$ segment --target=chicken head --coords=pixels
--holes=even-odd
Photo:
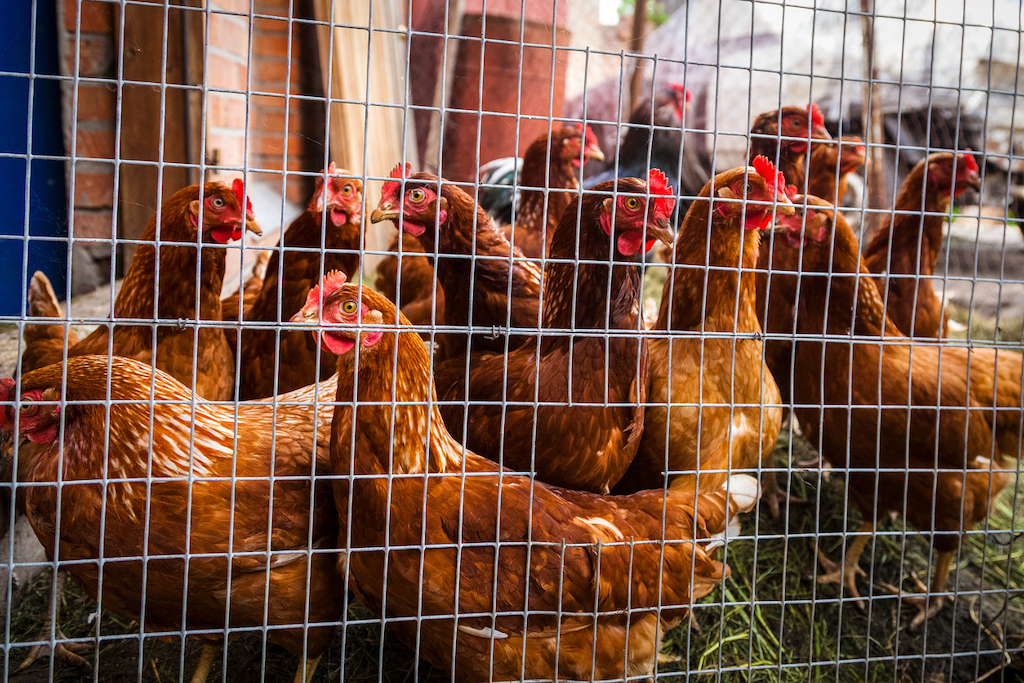
[[[944,196],[959,196],[968,189],[980,190],[979,167],[970,150],[956,155],[949,152],[934,153],[928,157],[927,176],[928,184],[939,189],[940,193]]]
[[[637,194],[620,192],[617,197],[609,197],[602,202],[600,224],[606,234],[615,238],[616,250],[622,256],[633,257],[642,249],[647,252],[657,240],[671,247],[673,242],[673,234],[669,220],[676,201],[664,173],[657,169],[651,169],[647,184],[638,181]]]
[[[259,236],[263,234],[254,217],[251,202],[244,192],[244,185],[242,179],[236,179],[230,188],[225,183],[219,182],[206,183],[199,198],[199,184],[187,188],[196,196],[188,204],[189,218],[193,227],[198,227],[201,218],[203,226],[202,231],[204,242],[208,237],[214,241],[222,244],[241,238],[245,229]]]
[[[439,195],[440,180],[425,174],[410,175],[411,164],[397,164],[383,186],[380,202],[371,215],[371,223],[391,220],[397,223],[401,216],[401,229],[417,237],[423,236],[429,225],[442,225],[448,218],[446,198]],[[434,178],[433,187],[422,182],[414,184],[408,182],[415,179],[421,181],[429,178]],[[406,181],[404,193],[402,191],[402,180]]]
[[[824,124],[824,117],[816,104],[810,103],[805,110],[798,107],[788,107],[759,115],[751,128],[751,133],[762,137],[769,136],[773,138],[781,137],[785,148],[795,154],[805,154],[808,146],[808,138],[826,140],[832,139]]]
[[[743,227],[748,230],[757,229],[764,230],[771,224],[773,213],[777,216],[792,215],[794,211],[784,175],[781,171],[777,172],[774,165],[765,156],[757,156],[751,166],[738,168],[719,175],[714,179],[714,208],[718,215],[727,219],[743,215]]]
[[[311,213],[318,214],[328,210],[331,224],[338,228],[348,223],[361,224],[363,207],[362,184],[351,172],[344,169],[338,169],[333,161],[326,170],[321,173],[329,177],[325,189],[323,176],[316,177],[316,188],[308,207]]]
[[[346,288],[346,277],[341,271],[333,271],[325,275],[323,282],[310,290],[305,306],[291,318],[292,322],[311,323],[315,324],[319,322],[327,328],[320,331],[320,345],[326,351],[341,356],[354,348],[358,340],[364,349],[372,347],[383,337],[383,331],[359,329],[360,325],[383,325],[383,314],[378,310],[371,310],[360,298],[361,287],[352,284]]]
[[[582,160],[583,164],[590,160],[605,161],[605,156],[593,131],[589,125],[584,128],[583,123],[577,123],[575,128],[569,127],[561,129],[562,136],[561,143],[561,158],[579,169]]]

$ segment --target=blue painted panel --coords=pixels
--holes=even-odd
[[[59,296],[63,296],[67,274],[67,202],[64,161],[33,159],[30,170],[26,158],[0,157],[0,269],[0,315],[22,315],[27,280],[35,270],[43,270],[51,280]],[[0,24],[0,71],[17,72],[26,75],[0,77],[0,152],[24,155],[30,151],[28,143],[30,92],[33,96],[31,118],[33,154],[64,155],[59,82],[44,76],[59,73],[56,3],[52,0],[36,0],[36,18],[32,20],[32,0],[9,0],[5,5],[5,19]],[[35,79],[29,79],[33,33],[36,47]],[[31,238],[40,236],[62,237],[66,239],[52,242]],[[28,248],[27,264],[25,256],[26,241]]]

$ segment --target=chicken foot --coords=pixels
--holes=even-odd
[[[15,673],[21,672],[38,660],[47,656],[51,650],[49,642],[52,633],[54,642],[52,652],[54,657],[80,667],[90,668],[90,663],[77,653],[90,651],[94,645],[87,643],[61,643],[68,638],[62,632],[59,625],[59,612],[63,602],[64,586],[67,576],[66,571],[57,571],[54,578],[52,600],[49,608],[46,612],[46,619],[37,640],[48,641],[32,647],[27,656],[15,671]]]
[[[775,471],[763,472],[762,479],[762,499],[767,503],[772,519],[778,519],[780,515],[780,506],[783,501],[788,505],[797,504],[806,504],[807,500],[796,497],[782,490]]]
[[[932,580],[930,588],[922,582],[915,572],[911,572],[910,577],[916,585],[921,594],[906,594],[899,588],[887,583],[879,583],[883,588],[903,601],[912,604],[918,609],[918,613],[910,623],[909,630],[913,632],[927,620],[937,615],[948,601],[947,596],[933,594],[945,592],[951,570],[954,551],[937,552]]]
[[[865,572],[859,566],[859,560],[874,529],[874,523],[870,521],[865,521],[858,530],[857,536],[845,553],[842,563],[834,562],[828,559],[820,549],[817,554],[819,561],[827,573],[817,578],[818,583],[824,584],[829,583],[842,584],[850,595],[857,599],[855,604],[862,612],[866,609],[865,604],[856,586],[857,576],[866,576]]]

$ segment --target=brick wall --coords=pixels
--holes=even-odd
[[[63,87],[64,137],[70,155],[70,140],[75,139],[75,159],[69,166],[69,173],[74,173],[73,217],[69,233],[77,239],[97,238],[109,240],[114,236],[113,213],[116,89],[112,84],[79,81],[77,87],[77,111],[73,122],[76,88],[67,82]],[[59,26],[62,73],[89,79],[113,79],[116,75],[116,57],[114,34],[116,4],[91,0],[82,1],[80,24],[77,0],[63,0],[63,19]],[[80,243],[80,249],[88,251],[95,261],[111,254],[109,243],[87,243]]]
[[[283,171],[315,172],[323,167],[325,104],[300,98],[307,95],[323,96],[315,29],[291,18],[312,17],[312,0],[208,0],[209,16],[205,41],[192,52],[196,61],[202,60],[209,89],[205,99],[205,156],[210,168],[207,179],[238,178],[240,168],[262,169],[253,176],[281,190]],[[124,98],[121,127],[117,125],[116,108],[118,95],[114,82],[65,82],[63,100],[66,149],[71,154],[70,140],[75,139],[75,158],[67,165],[75,180],[71,234],[77,239],[99,238],[103,243],[76,242],[75,276],[86,280],[73,290],[79,294],[103,283],[108,272],[112,236],[136,236],[161,199],[147,196],[125,203],[123,175],[119,210],[114,212],[114,158],[117,130],[123,131],[121,157],[158,160],[156,156],[129,155],[127,145],[135,131],[130,129],[136,99]],[[105,0],[60,0],[63,8],[60,31],[63,74],[86,79],[117,79],[120,23],[125,20],[126,37],[133,32],[130,23],[146,9],[135,4],[123,20],[121,5]],[[126,79],[138,61],[160,64],[160,46],[129,46],[123,58]],[[311,176],[287,175],[286,198],[304,205],[314,185]],[[183,181],[167,167],[164,174],[163,198],[180,188]],[[205,14],[189,13],[196,20],[194,36],[202,37]],[[144,134],[157,142],[159,125]],[[201,83],[201,68],[196,78],[185,75],[185,82]],[[141,173],[149,168],[126,166],[121,169]],[[170,62],[178,57],[168,54],[168,70],[181,66]],[[197,108],[204,106],[197,94],[190,105]],[[254,41],[250,60],[250,22]],[[77,93],[77,116],[71,117]],[[143,80],[156,80],[151,71]],[[152,9],[162,15],[160,4]],[[269,16],[251,18],[250,13]],[[179,123],[168,119],[168,127]]]

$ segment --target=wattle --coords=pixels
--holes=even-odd
[[[423,235],[426,229],[424,224],[413,222],[407,219],[403,221],[403,229],[410,234],[417,237]]]
[[[339,227],[347,223],[348,221],[348,216],[344,210],[337,208],[331,208],[330,213],[331,222],[334,226]]]
[[[242,233],[241,229],[233,226],[225,225],[219,225],[211,230],[211,235],[214,240],[220,243],[226,243],[232,240],[237,240],[242,237]]]
[[[644,243],[644,235],[642,231],[638,230],[630,230],[619,235],[617,242],[617,249],[623,255],[628,256],[632,256],[639,252]]]
[[[351,350],[356,345],[353,340],[341,337],[335,336],[329,332],[324,331],[321,335],[321,344],[324,349],[336,355],[342,355]]]

